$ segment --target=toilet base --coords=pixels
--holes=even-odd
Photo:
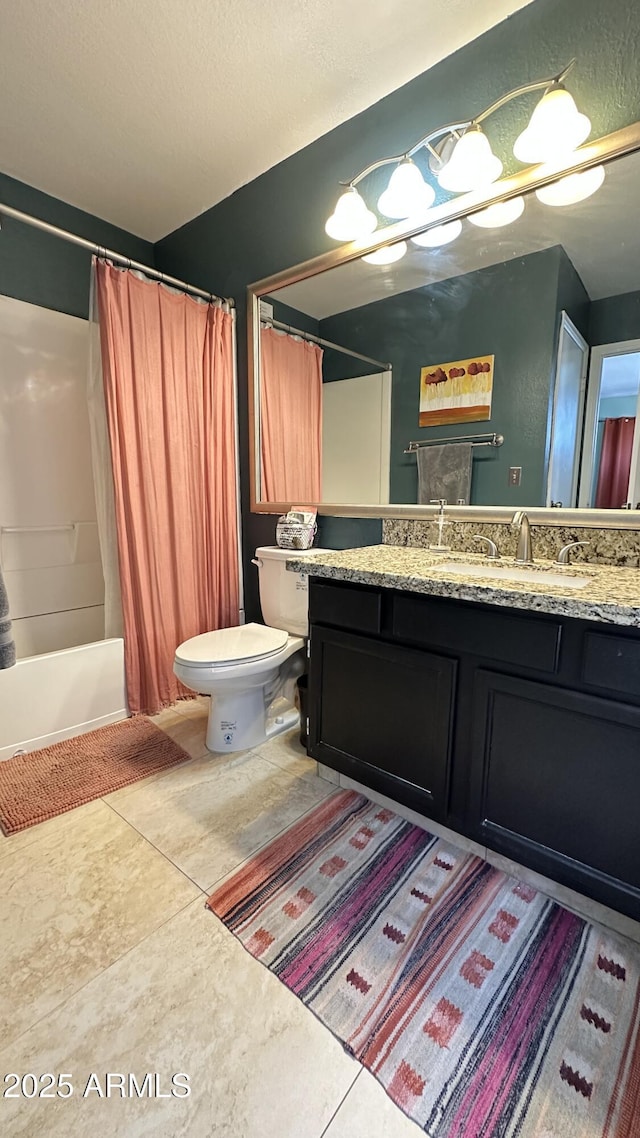
[[[230,753],[254,748],[298,724],[299,712],[285,700],[280,698],[265,706],[265,688],[255,688],[241,693],[217,694],[212,695],[206,734],[206,748],[215,753]]]

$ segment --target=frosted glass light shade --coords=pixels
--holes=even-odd
[[[326,233],[334,239],[345,242],[359,239],[368,235],[374,231],[377,225],[376,215],[368,209],[363,199],[355,188],[350,188],[340,196],[333,213],[326,222],[325,229]]]
[[[585,200],[598,190],[604,182],[605,176],[604,166],[598,166],[583,172],[568,175],[548,185],[536,190],[536,196],[543,204],[559,207],[573,204]]]
[[[438,181],[443,188],[452,192],[468,192],[489,185],[498,179],[502,172],[502,163],[498,157],[493,154],[489,141],[479,126],[469,128],[456,143],[450,159],[437,175]]]
[[[461,233],[463,228],[461,220],[457,219],[449,223],[434,227],[426,231],[411,238],[411,241],[419,247],[430,248],[436,248],[450,243],[456,239]]]
[[[469,215],[468,219],[470,223],[482,228],[497,228],[511,223],[518,219],[523,213],[525,206],[524,198],[519,196],[506,201],[496,203],[476,213]]]
[[[420,215],[428,210],[435,198],[435,193],[432,187],[425,182],[419,168],[409,159],[400,163],[392,174],[387,188],[381,195],[378,201],[378,209],[384,216],[394,219],[403,219]]]
[[[548,162],[560,158],[576,149],[590,135],[591,123],[587,116],[579,112],[572,96],[562,85],[556,84],[547,90],[534,110],[528,126],[518,137],[514,145],[514,155],[519,161],[529,164]]]
[[[391,264],[401,259],[407,253],[407,245],[405,241],[401,241],[384,247],[362,257],[362,260],[369,264],[378,265],[384,265]]]

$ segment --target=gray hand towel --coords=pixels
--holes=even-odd
[[[461,498],[468,504],[470,500],[472,453],[472,443],[462,443],[447,443],[440,445],[429,445],[418,448],[417,452],[418,480],[418,504],[427,504],[433,499],[444,499],[450,504],[455,504]]]
[[[8,597],[1,569],[0,570],[0,670],[8,668],[14,665],[16,661],[15,643],[13,639],[11,622],[9,615]]]

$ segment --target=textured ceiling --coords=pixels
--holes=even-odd
[[[526,4],[531,0],[325,0],[318,5],[303,0],[40,0],[21,0],[3,5],[0,51],[0,170],[153,241],[219,201],[272,166],[405,83]]]

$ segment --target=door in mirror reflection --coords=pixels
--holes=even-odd
[[[600,346],[593,350],[591,363],[580,504],[601,509],[638,508],[640,496],[640,340]]]

